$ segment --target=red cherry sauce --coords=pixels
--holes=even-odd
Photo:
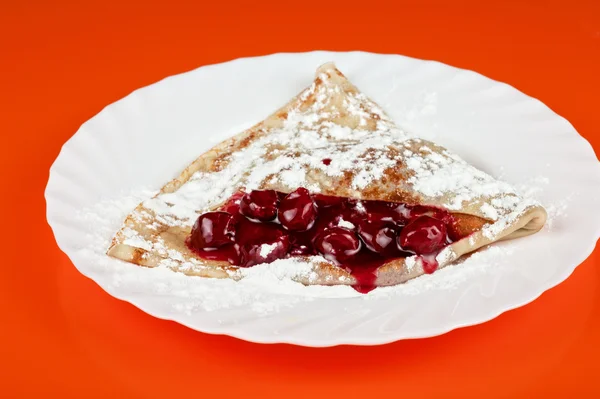
[[[350,273],[358,282],[352,287],[364,294],[375,288],[376,272],[379,267],[391,260],[416,255],[420,256],[425,273],[433,273],[437,268],[436,255],[458,237],[453,216],[445,210],[433,207],[381,201],[359,200],[318,194],[311,194],[303,187],[289,194],[276,192],[278,201],[271,200],[269,204],[277,203],[279,216],[270,221],[260,221],[255,218],[247,217],[249,208],[260,209],[250,202],[254,196],[241,192],[235,194],[216,211],[232,214],[235,231],[232,241],[217,248],[212,247],[198,248],[206,239],[194,236],[201,233],[194,230],[186,242],[189,248],[201,258],[212,260],[226,261],[233,265],[248,267],[262,263],[269,263],[278,259],[299,256],[321,255]],[[269,194],[261,191],[261,201]],[[287,217],[284,221],[280,223],[280,217]],[[292,211],[297,206],[297,215]],[[215,224],[215,229],[223,228]]]

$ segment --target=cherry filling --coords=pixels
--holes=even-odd
[[[284,197],[281,201],[278,213],[279,222],[287,229],[291,231],[304,231],[310,229],[313,225],[317,216],[317,210],[315,202],[307,189],[301,187]]]
[[[350,259],[356,255],[361,250],[361,241],[354,232],[346,228],[338,227],[331,227],[323,230],[316,238],[314,242],[315,248],[327,259],[337,263],[341,263]]]
[[[205,259],[225,261],[241,267],[249,267],[290,257],[320,255],[351,273],[358,283],[353,287],[360,292],[368,292],[374,288],[377,269],[390,260],[416,255],[420,257],[426,273],[433,273],[437,268],[436,255],[456,237],[454,217],[447,211],[433,207],[381,201],[359,201],[354,199],[314,194],[302,187],[291,193],[286,194],[270,190],[255,190],[247,193],[237,192],[218,211],[205,213],[198,218],[186,243],[197,255]]]
[[[235,226],[236,222],[234,218],[230,213],[224,212],[210,212],[202,215],[197,219],[192,229],[190,241],[190,245],[196,248],[209,251],[214,250],[227,244],[233,243],[236,231]]]
[[[290,244],[289,236],[285,235],[281,235],[281,236],[272,240],[264,240],[252,243],[247,243],[240,248],[241,263],[244,267],[248,267],[264,263],[270,263],[278,259],[285,258],[289,252]]]
[[[382,221],[362,221],[358,227],[358,233],[367,248],[372,251],[381,255],[393,257],[399,249],[397,244],[398,232],[401,228],[393,223]]]
[[[262,221],[269,221],[274,219],[277,215],[277,211],[279,200],[277,193],[272,190],[254,190],[243,195],[240,202],[240,213],[250,218]]]
[[[402,248],[420,254],[430,254],[438,251],[448,244],[447,229],[444,222],[429,216],[424,215],[416,218],[403,228],[397,240],[398,245]]]

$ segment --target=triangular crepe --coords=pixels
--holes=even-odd
[[[239,189],[271,189],[288,193],[301,186],[314,192],[363,200],[379,200],[436,206],[450,211],[457,218],[459,230],[467,237],[455,242],[436,255],[440,267],[450,264],[463,255],[496,241],[526,236],[541,229],[546,219],[546,211],[534,201],[521,198],[510,185],[497,180],[470,165],[444,148],[426,140],[408,137],[374,102],[358,91],[331,62],[318,68],[313,84],[268,118],[249,129],[219,144],[199,157],[175,179],[164,186],[156,196],[140,204],[126,219],[123,227],[116,235],[108,252],[110,256],[147,267],[165,266],[190,275],[223,278],[241,278],[238,268],[225,262],[201,260],[185,246],[185,241],[198,215],[219,205]],[[311,273],[298,274],[294,279],[305,284],[356,284],[355,278],[345,270],[320,257],[302,259],[311,265]],[[393,259],[377,269],[376,286],[400,284],[424,273],[420,257]],[[322,159],[332,160],[326,166]]]

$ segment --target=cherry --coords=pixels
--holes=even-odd
[[[376,222],[371,222],[365,221],[359,224],[358,232],[359,236],[367,248],[372,251],[379,254],[386,255],[391,254],[397,250],[396,239],[397,241],[397,229],[394,225],[380,221]]]
[[[291,231],[304,231],[310,229],[313,225],[317,216],[317,208],[308,190],[301,187],[289,194],[281,201],[278,212],[279,222],[287,229]]]
[[[278,259],[284,258],[288,253],[290,246],[290,241],[288,235],[283,235],[278,238],[267,242],[255,243],[248,243],[242,246],[240,251],[241,253],[241,260],[240,267],[250,267],[259,264],[266,263],[270,263]]]
[[[274,222],[254,222],[246,218],[241,218],[243,219],[239,224],[237,228],[236,242],[243,244],[248,243],[258,243],[271,242],[283,236],[288,234],[282,226]]]
[[[377,201],[371,201],[363,205],[366,210],[366,219],[371,222],[391,222],[405,224],[407,211],[405,206],[392,203],[388,203]]]
[[[277,192],[273,190],[254,190],[243,195],[240,202],[240,213],[245,216],[254,219],[262,221],[269,221],[275,219],[277,212],[277,206],[279,201]]]
[[[192,229],[190,240],[190,244],[193,248],[200,249],[214,249],[233,242],[235,237],[235,220],[233,215],[227,212],[222,212],[208,212],[198,217]]]
[[[315,248],[327,259],[336,262],[343,262],[351,258],[359,252],[361,248],[361,242],[354,232],[340,227],[335,227],[333,228],[325,229],[315,238]]]
[[[407,257],[417,253],[422,260],[425,273],[433,273],[438,266],[435,258],[440,249],[459,237],[455,234],[457,219],[444,209],[431,206],[330,196],[316,193],[312,194],[302,187],[290,194],[268,190],[244,192],[238,191],[222,204],[218,212],[210,212],[199,217],[186,241],[189,248],[200,258],[227,262],[242,267],[248,267],[290,257],[302,257],[320,254],[351,273],[356,280],[354,288],[360,292],[367,292],[375,287],[378,268],[390,259]]]
[[[444,247],[447,242],[447,228],[443,221],[427,216],[420,216],[412,221],[403,228],[398,238],[398,244],[402,249],[411,251],[417,254],[430,254]]]
[[[240,201],[244,194],[243,192],[238,191],[231,196],[219,209],[219,210],[231,213],[235,218],[238,214],[238,213]],[[235,219],[238,220],[238,218]]]
[[[309,230],[302,232],[290,232],[290,255],[295,256],[301,256],[316,255],[317,253],[314,247],[313,243],[315,235],[317,231],[321,231],[316,224]]]
[[[313,199],[319,208],[325,208],[335,206],[342,205],[347,202],[347,199],[342,197],[329,196],[321,194],[314,194]]]
[[[291,247],[289,254],[293,256],[305,256],[314,255],[313,252],[309,246],[305,244],[296,244]]]

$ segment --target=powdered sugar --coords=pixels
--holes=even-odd
[[[518,200],[515,189],[507,183],[497,180],[469,164],[456,155],[446,150],[433,150],[429,144],[425,143],[420,146],[420,152],[414,152],[407,149],[403,153],[406,157],[406,166],[415,173],[408,180],[414,190],[432,199],[441,199],[441,205],[450,210],[461,210],[465,204],[480,200],[494,197]],[[496,220],[514,208],[514,202],[511,207],[501,202],[489,202],[482,204],[481,212],[491,220]]]
[[[263,244],[260,246],[259,255],[262,257],[266,257],[274,250],[278,247],[278,244],[276,243],[272,243],[274,244]]]
[[[172,311],[189,314],[199,311],[210,311],[222,309],[229,309],[240,306],[250,306],[257,314],[267,314],[298,303],[308,301],[316,297],[346,297],[359,295],[348,286],[329,287],[319,286],[305,286],[292,280],[297,275],[310,275],[312,268],[310,262],[301,262],[294,259],[280,260],[270,264],[258,265],[251,268],[241,269],[240,273],[244,278],[239,281],[231,279],[214,279],[189,276],[169,270],[173,259],[166,259],[156,268],[146,268],[117,260],[106,255],[106,249],[109,245],[113,234],[133,207],[143,199],[153,194],[150,190],[141,189],[120,197],[100,201],[91,208],[84,209],[75,216],[76,220],[88,228],[85,237],[85,244],[74,253],[74,260],[94,266],[95,273],[103,273],[112,275],[111,284],[114,288],[126,286],[133,291],[161,295],[172,305]],[[177,258],[177,254],[169,253],[169,257]],[[319,257],[315,257],[315,261],[325,261]]]
[[[290,109],[281,125],[253,141],[247,146],[228,155],[221,170],[211,173],[197,172],[174,193],[166,193],[145,201],[142,206],[154,213],[159,221],[169,226],[191,226],[198,214],[225,200],[238,188],[253,189],[271,185],[293,189],[301,185],[316,193],[324,189],[323,182],[312,178],[316,172],[334,179],[351,174],[350,186],[357,195],[372,184],[382,181],[388,171],[395,168],[406,168],[411,174],[407,181],[412,190],[422,195],[426,200],[459,211],[464,205],[486,198],[494,197],[493,201],[483,203],[480,207],[481,214],[497,222],[485,228],[484,234],[492,236],[509,223],[534,202],[521,200],[510,185],[498,181],[473,167],[449,151],[437,149],[433,144],[409,136],[395,126],[382,110],[360,93],[344,96],[343,104],[348,116],[359,120],[355,129],[333,123],[328,118],[339,112],[330,102],[333,93],[339,93],[339,86],[325,84],[320,86],[314,85],[303,94],[304,99],[314,95],[316,100],[308,110]],[[284,293],[304,298],[357,295],[348,287],[303,286],[291,280],[298,276],[313,276],[312,263],[318,261],[317,257],[308,262],[287,259],[238,271],[241,281],[201,279],[198,297],[211,299],[206,301],[179,302],[174,306],[178,311],[192,312],[198,309],[213,310],[250,303],[257,312],[267,313],[279,309],[286,301],[269,302],[265,300],[269,294]],[[147,242],[130,229],[123,232],[126,244],[168,255],[169,259],[160,263],[158,270],[174,266],[168,262],[184,260],[176,250],[166,248],[160,240]],[[412,292],[405,287],[430,287],[419,282],[438,278],[436,273],[384,291],[403,294]],[[456,256],[450,249],[438,254],[438,261],[445,262]],[[415,257],[406,259],[407,269],[421,266]],[[274,248],[265,244],[259,252],[266,257]],[[196,260],[182,265],[191,268],[202,266]],[[339,226],[353,228],[350,222],[340,220]],[[327,83],[328,77],[321,73],[318,78]],[[216,293],[220,290],[228,290],[220,298]],[[380,289],[367,296],[377,296]],[[159,274],[163,279],[167,274],[151,271]],[[198,279],[188,278],[196,284]],[[322,159],[330,159],[326,165]],[[295,298],[292,303],[303,300]],[[194,297],[194,293],[183,297]]]
[[[99,202],[91,208],[86,209],[76,215],[76,220],[89,227],[86,236],[86,244],[75,253],[75,260],[93,265],[98,272],[112,274],[112,285],[134,291],[141,291],[161,296],[174,312],[189,314],[199,312],[229,309],[246,306],[258,315],[268,315],[299,304],[321,298],[355,297],[369,300],[393,296],[420,295],[431,290],[455,290],[470,278],[490,272],[501,263],[502,258],[511,255],[514,245],[499,244],[478,252],[459,264],[449,266],[430,275],[426,275],[397,286],[379,288],[366,295],[359,294],[347,286],[305,286],[292,280],[294,277],[313,273],[311,263],[293,259],[279,260],[269,264],[258,265],[251,268],[241,269],[240,273],[244,278],[238,281],[230,279],[213,279],[188,276],[168,270],[171,259],[167,259],[157,268],[144,268],[108,257],[105,253],[113,233],[133,206],[153,193],[148,190],[136,190],[135,192]],[[417,265],[416,257],[408,257],[405,264],[410,271]],[[452,256],[451,250],[446,250],[438,255],[438,262]],[[319,256],[313,261],[325,261]],[[177,258],[177,254],[169,253],[170,257]]]
[[[317,101],[307,110],[289,110],[281,128],[273,128],[266,136],[256,139],[246,147],[229,155],[226,167],[220,171],[212,173],[197,172],[175,193],[162,194],[144,202],[144,207],[165,218],[169,225],[191,225],[199,210],[204,210],[230,196],[235,188],[242,187],[247,190],[276,185],[281,189],[293,190],[298,187],[303,186],[314,192],[321,192],[323,182],[312,179],[314,172],[322,173],[331,178],[340,178],[347,172],[353,172],[351,187],[360,190],[381,179],[385,171],[397,164],[396,160],[386,154],[390,146],[406,139],[406,135],[391,122],[376,105],[360,94],[344,96],[347,106],[348,118],[357,117],[363,118],[370,113],[380,115],[374,131],[359,127],[352,129],[328,121],[326,109],[333,106],[326,101],[332,101],[330,92],[340,88],[324,84],[320,86],[314,85],[305,92],[304,97],[315,94]],[[322,159],[331,159],[328,165],[323,164]],[[328,79],[322,75],[323,82]]]
[[[405,265],[407,269],[407,271],[411,272],[415,266],[416,264],[416,256],[412,256],[405,259]]]
[[[436,262],[439,264],[445,264],[449,262],[450,262],[456,258],[456,255],[451,247],[445,247],[436,257]]]
[[[567,209],[571,201],[573,200],[574,194],[570,194],[570,195],[554,204],[550,204],[546,206],[546,210],[548,215],[548,219],[546,225],[543,227],[547,230],[551,230],[553,226],[555,221],[561,219],[568,217]]]
[[[510,256],[515,250],[510,246],[497,245],[486,248],[472,254],[467,258],[457,264],[445,267],[430,275],[425,275],[398,286],[378,288],[374,294],[365,296],[365,300],[372,300],[384,297],[417,296],[431,290],[440,291],[456,290],[471,279],[476,279],[486,274],[496,275],[503,271],[500,266],[504,257]]]
[[[426,141],[410,137],[393,123],[378,106],[362,94],[354,91],[342,92],[339,84],[332,81],[328,74],[322,72],[317,76],[322,84],[312,84],[299,98],[306,100],[313,96],[314,102],[305,108],[303,103],[287,110],[282,121],[274,122],[265,135],[260,135],[243,148],[226,155],[223,169],[212,173],[196,172],[176,192],[163,194],[145,201],[142,210],[134,212],[134,217],[143,220],[143,213],[152,212],[158,221],[168,226],[191,227],[199,213],[207,210],[229,197],[236,189],[276,188],[283,192],[302,186],[314,192],[328,190],[338,179],[351,177],[347,195],[358,197],[367,189],[399,174],[408,173],[405,190],[422,196],[421,202],[444,207],[451,210],[460,210],[468,206],[475,206],[474,211],[493,221],[499,221],[484,232],[490,237],[517,217],[515,209],[522,211],[534,202],[523,202],[511,185],[495,179],[472,166],[454,154]],[[157,242],[146,242],[139,236],[127,235],[127,244],[148,250],[156,249]],[[351,125],[354,119],[360,120],[353,128],[332,121],[342,117]],[[399,186],[389,185],[386,190],[395,190]],[[432,102],[437,98],[429,95]]]
[[[502,218],[493,223],[487,225],[482,228],[482,232],[484,236],[492,240],[497,238],[500,233],[505,230],[508,226],[516,221],[523,213],[528,207],[534,206],[538,204],[538,201],[531,199],[526,199],[519,202],[513,210]]]
[[[568,217],[567,210],[569,205],[579,193],[577,192],[571,192],[565,197],[560,200],[553,203],[544,203],[542,200],[544,193],[551,183],[549,178],[545,176],[536,176],[526,180],[524,183],[517,185],[519,192],[525,197],[534,198],[543,203],[548,215],[548,218],[544,227],[545,230],[551,230],[556,220],[567,218]]]
[[[338,222],[338,226],[341,227],[349,229],[351,229],[351,230],[355,228],[355,225],[352,223],[343,219],[340,219]]]
[[[123,233],[126,237],[123,243],[130,246],[143,249],[148,251],[152,249],[152,243],[149,242],[140,237],[138,233],[130,228],[124,228]]]

